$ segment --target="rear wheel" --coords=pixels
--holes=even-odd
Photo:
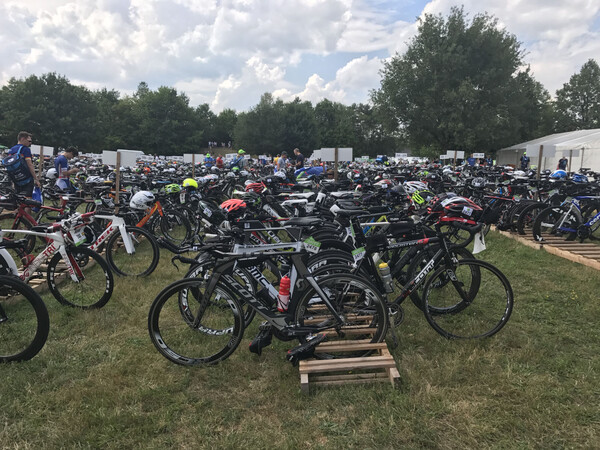
[[[189,222],[185,216],[177,211],[172,210],[163,212],[165,213],[157,220],[160,227],[160,231],[165,238],[175,245],[180,245],[185,242],[190,241],[193,235],[192,232],[192,228]]]
[[[294,317],[298,327],[315,326],[314,334],[300,338],[301,343],[305,342],[318,333],[324,332],[330,340],[341,341],[349,341],[366,340],[372,343],[382,342],[387,332],[388,322],[388,310],[387,305],[376,288],[364,278],[349,274],[337,273],[319,279],[318,284],[344,322],[339,327],[332,313],[314,289],[310,286],[302,295],[295,308]],[[322,358],[334,358],[354,356],[363,356],[369,354],[373,350],[337,351],[331,348],[316,352],[315,356]]]
[[[107,261],[111,269],[118,275],[140,277],[149,275],[154,271],[158,264],[160,256],[160,250],[157,242],[153,235],[146,230],[138,227],[126,226],[126,232],[134,248],[132,253],[128,253],[123,240],[123,237],[120,232],[113,234],[109,239],[106,245],[106,253]]]
[[[547,208],[539,213],[533,224],[532,230],[534,239],[538,241],[549,241],[558,238],[566,238],[575,239],[577,229],[582,220],[577,212],[569,207],[556,206]]]
[[[66,250],[75,270],[77,282],[70,276],[60,253],[55,254],[48,266],[47,280],[51,292],[60,303],[69,306],[84,309],[100,308],[105,305],[111,297],[114,285],[113,276],[106,261],[97,253],[84,247],[76,247]]]

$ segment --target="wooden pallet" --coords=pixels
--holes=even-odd
[[[385,342],[373,343],[368,339],[350,341],[328,341],[317,346],[316,351],[338,353],[362,351],[373,351],[373,355],[362,357],[353,357],[325,360],[313,359],[300,361],[299,368],[301,388],[304,393],[308,394],[311,386],[324,385],[339,385],[360,383],[383,382],[389,381],[394,387],[400,378],[394,358],[390,353]]]
[[[514,239],[523,244],[535,249],[543,249],[547,252],[563,258],[595,269],[600,271],[600,246],[592,243],[582,243],[577,240],[573,241],[568,241],[564,238],[560,237],[548,237],[540,242],[536,241],[530,236],[523,236],[516,233],[496,230],[501,234],[507,237]]]

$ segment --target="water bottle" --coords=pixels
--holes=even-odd
[[[383,262],[379,264],[379,270],[384,286],[386,293],[391,293],[394,291],[393,280],[390,273],[390,269],[387,263]]]
[[[283,312],[287,311],[289,303],[290,295],[290,291],[291,281],[289,277],[286,275],[281,278],[278,297],[277,302],[277,309],[279,312]]]

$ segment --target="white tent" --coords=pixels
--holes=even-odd
[[[600,170],[600,129],[589,129],[553,134],[498,150],[496,157],[497,164],[502,165],[511,164],[519,166],[521,157],[525,151],[531,160],[531,165],[538,165],[539,156],[541,151],[541,169],[556,169],[559,159],[565,156],[569,161],[569,171],[576,171],[583,167],[597,171]]]

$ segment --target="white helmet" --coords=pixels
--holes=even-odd
[[[273,175],[284,180],[286,179],[286,175],[285,172],[281,171],[278,171]]]
[[[50,168],[46,173],[46,178],[51,179],[56,179],[57,177],[57,172],[55,168]]]
[[[155,200],[155,197],[153,193],[149,191],[140,191],[133,195],[130,201],[130,207],[134,209],[142,210],[146,210],[150,208],[153,204]]]
[[[86,184],[97,184],[104,183],[105,179],[99,176],[89,176],[86,180]]]
[[[418,181],[407,181],[403,184],[405,189],[408,194],[412,194],[419,191],[423,190],[427,190],[427,186],[424,182]]]

